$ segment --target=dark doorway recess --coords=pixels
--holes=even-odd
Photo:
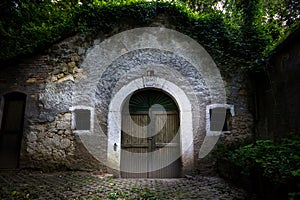
[[[22,138],[23,132],[24,114],[26,102],[26,95],[22,93],[17,92],[13,92],[5,95],[2,99],[5,102],[2,102],[2,117],[0,133],[0,168],[17,168],[19,164],[19,158]]]

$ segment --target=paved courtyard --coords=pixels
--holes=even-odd
[[[217,177],[195,177],[175,179],[124,179],[114,178],[100,174],[84,172],[65,172],[45,173],[37,171],[0,171],[0,199],[70,199],[88,199],[92,200],[103,199],[137,199],[141,200],[152,199],[195,199],[216,200],[245,199],[245,191],[236,188]]]

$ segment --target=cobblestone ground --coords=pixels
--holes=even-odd
[[[92,173],[82,172],[67,172],[45,173],[34,171],[5,171],[0,173],[0,199],[68,199],[89,199],[93,200],[102,199],[138,199],[142,200],[151,199],[203,199],[207,200],[212,199],[214,200],[245,199],[245,195],[244,191],[233,187],[217,177],[200,177],[173,179],[125,179],[113,178],[102,175],[96,175]]]

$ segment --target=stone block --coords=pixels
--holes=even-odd
[[[57,83],[61,83],[66,81],[70,81],[74,82],[74,78],[73,75],[69,74],[69,75],[63,77],[58,80]]]

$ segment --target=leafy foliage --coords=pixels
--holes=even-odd
[[[73,6],[71,2],[61,2],[57,5],[53,5],[50,1],[37,1],[40,3],[33,3],[29,1],[17,1],[12,9],[13,13],[9,16],[1,16],[0,26],[1,36],[0,34],[1,44],[1,51],[0,56],[1,60],[9,59],[17,55],[31,53],[39,47],[40,48],[52,42],[73,30],[75,13],[73,11]]]
[[[109,32],[119,25],[126,23],[133,23],[135,27],[148,25],[160,12],[168,15],[177,29],[195,39],[205,47],[212,56],[220,68],[224,70],[240,69],[261,70],[264,59],[291,26],[297,23],[300,7],[298,2],[293,0],[277,0],[274,5],[268,0],[264,1],[258,0],[251,1],[247,0],[181,0],[166,1],[120,0],[59,0],[55,1],[51,0],[5,0],[0,3],[0,36],[1,44],[0,61],[8,60],[15,57],[29,54],[47,47],[53,43],[81,31],[98,30]],[[283,1],[286,7],[282,8],[278,5],[283,5]]]
[[[227,159],[239,166],[243,168],[243,173],[249,174],[255,169],[261,170],[264,176],[276,182],[286,183],[293,180],[300,179],[300,136],[296,135],[291,135],[290,137],[283,140],[280,144],[276,144],[270,140],[258,140],[255,146],[249,145],[243,146],[235,150],[228,151],[226,155]]]

